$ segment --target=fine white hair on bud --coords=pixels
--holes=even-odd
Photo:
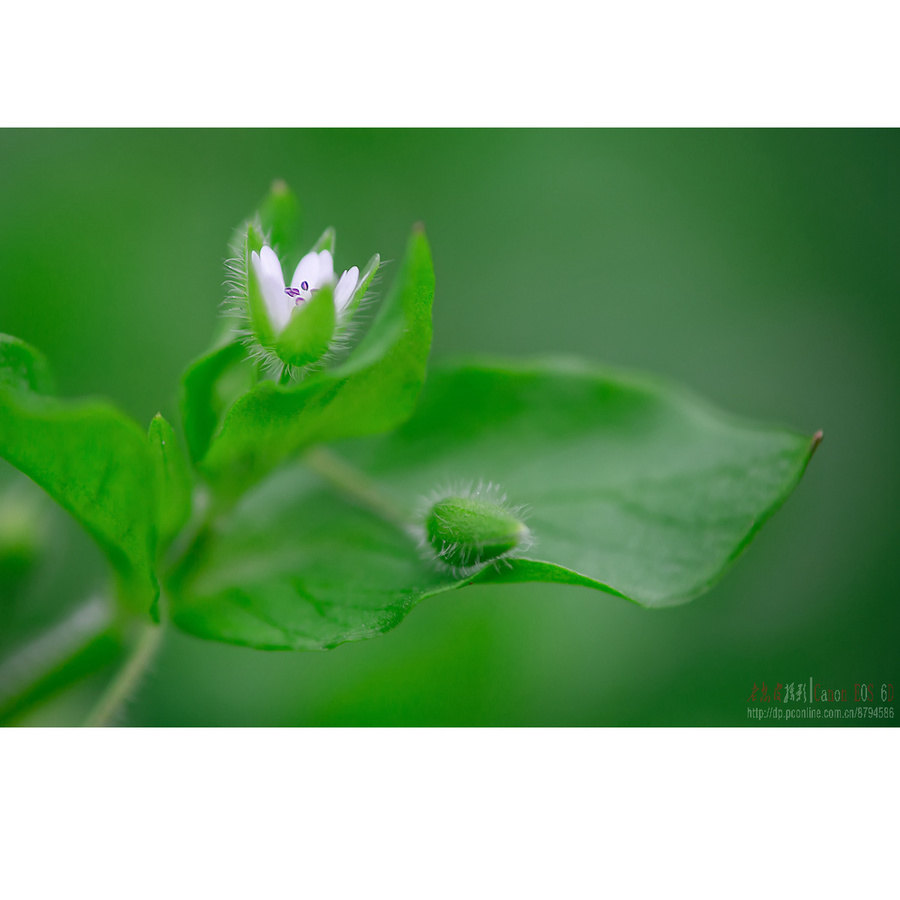
[[[494,482],[482,482],[462,484],[433,492],[421,503],[416,531],[422,550],[442,569],[460,577],[467,577],[488,564],[498,564],[529,549],[534,543],[532,532],[525,523],[526,508],[509,504],[504,492]]]

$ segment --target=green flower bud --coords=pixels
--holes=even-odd
[[[507,557],[531,545],[531,533],[520,517],[522,511],[508,507],[504,498],[491,485],[441,498],[431,504],[424,521],[425,535],[439,562],[457,573],[465,574],[484,564]]]

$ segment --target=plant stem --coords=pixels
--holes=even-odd
[[[367,509],[391,524],[405,531],[409,525],[410,517],[406,510],[381,491],[378,485],[363,473],[324,447],[316,447],[305,453],[304,460],[310,468],[354,503]]]
[[[144,625],[131,653],[84,723],[88,727],[102,727],[112,725],[122,706],[134,692],[141,678],[152,661],[161,643],[163,631],[162,625]]]

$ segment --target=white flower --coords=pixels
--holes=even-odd
[[[359,269],[355,266],[343,273],[335,285],[335,279],[332,254],[329,250],[311,251],[302,258],[295,271],[290,286],[286,286],[278,257],[269,246],[263,246],[260,252],[253,251],[251,257],[253,266],[273,329],[277,336],[286,327],[295,308],[310,300],[314,292],[327,285],[332,286],[336,312],[340,315],[347,307],[353,298],[359,283]]]

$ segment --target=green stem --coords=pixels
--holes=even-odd
[[[381,491],[378,485],[361,472],[324,447],[316,447],[307,452],[304,457],[305,463],[326,481],[356,504],[367,509],[393,525],[405,531],[409,524],[410,517],[406,510]]]
[[[104,693],[84,724],[91,727],[101,727],[113,724],[121,708],[136,689],[147,668],[152,661],[161,643],[163,631],[162,625],[144,625],[131,653]]]

